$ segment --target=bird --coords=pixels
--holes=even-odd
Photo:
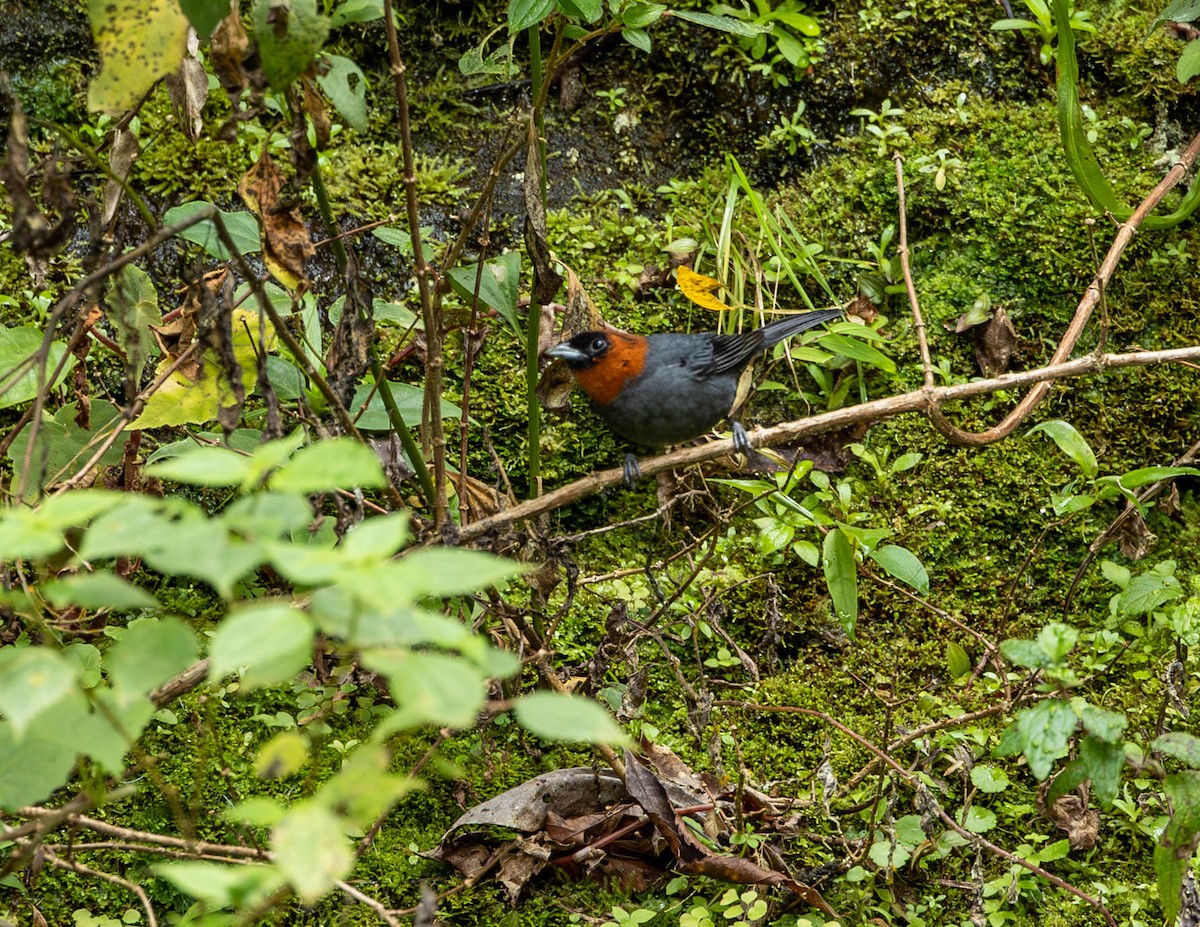
[[[576,383],[589,397],[594,410],[613,432],[637,445],[659,448],[699,437],[725,417],[731,421],[735,449],[746,455],[751,449],[746,431],[735,416],[749,389],[748,373],[752,360],[775,345],[806,330],[843,316],[841,309],[825,309],[789,316],[744,333],[667,333],[644,336],[613,329],[584,331],[544,352],[567,363]],[[632,485],[640,474],[635,454],[626,453],[623,470],[627,484]]]

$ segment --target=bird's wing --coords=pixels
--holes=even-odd
[[[716,334],[705,336],[708,343],[707,359],[696,358],[696,371],[703,376],[712,376],[727,373],[739,373],[765,346],[760,329],[742,334]]]

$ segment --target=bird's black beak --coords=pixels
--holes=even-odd
[[[573,347],[568,343],[565,342],[548,349],[544,353],[548,356],[560,359],[572,364],[577,364],[586,362],[590,359],[587,354]]]

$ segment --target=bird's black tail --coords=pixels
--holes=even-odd
[[[759,329],[762,336],[762,350],[766,350],[791,337],[816,326],[843,317],[844,313],[841,309],[823,309],[790,316],[771,322]]]

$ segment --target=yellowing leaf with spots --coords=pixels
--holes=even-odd
[[[88,93],[88,109],[117,115],[133,107],[155,81],[177,69],[185,53],[188,21],[179,6],[178,0],[89,0],[89,12],[94,40],[102,60],[101,73],[92,80]]]
[[[148,429],[169,425],[196,424],[216,420],[220,406],[231,406],[236,400],[227,376],[211,354],[206,354],[197,380],[180,369],[172,373],[161,387],[151,396],[142,412],[129,426],[131,430]],[[232,342],[234,355],[241,369],[241,382],[246,391],[252,390],[257,381],[256,354],[259,330],[259,319],[256,313],[240,309],[232,313]],[[276,336],[269,322],[266,326],[265,351],[273,351]],[[174,359],[166,356],[160,364],[160,370],[170,365]]]
[[[722,286],[718,280],[695,272],[682,265],[677,268],[676,274],[678,288],[690,301],[704,308],[720,312],[726,311],[730,308],[714,295],[716,290]]]

